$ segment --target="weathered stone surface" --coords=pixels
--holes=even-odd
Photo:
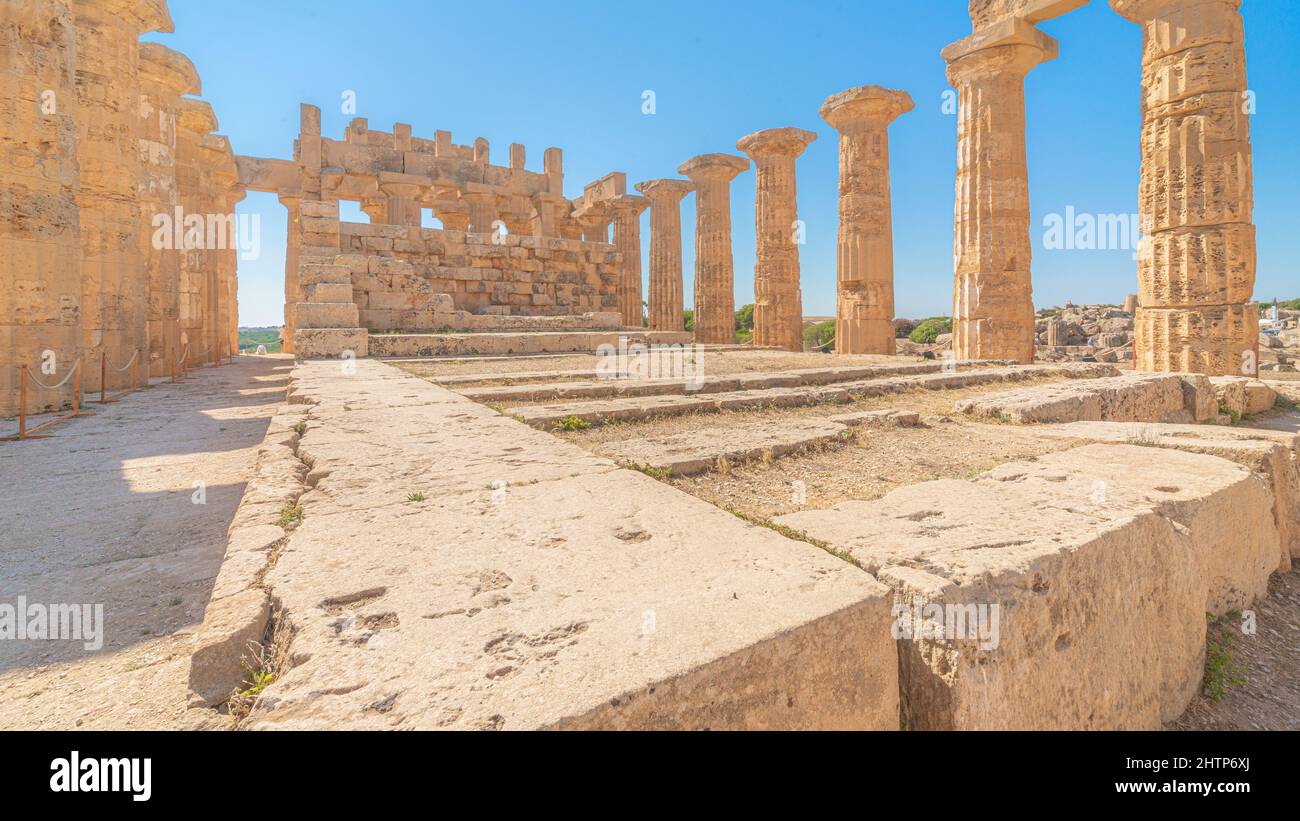
[[[0,142],[4,169],[0,184],[0,336],[0,418],[18,414],[20,365],[27,365],[44,383],[55,384],[75,365],[82,348],[80,324],[83,316],[80,221],[76,197],[80,182],[77,153],[79,99],[74,82],[77,63],[75,23],[65,2],[6,2],[0,9],[0,42],[7,44],[0,52],[0,95],[7,109],[0,121]],[[75,384],[71,381],[57,390],[42,390],[29,380],[28,413],[61,407],[72,400]],[[40,369],[45,350],[53,353],[58,375],[54,379]]]
[[[302,441],[320,481],[303,499],[306,515],[267,580],[297,632],[290,652],[297,663],[268,688],[248,722],[252,728],[678,728],[897,727],[897,656],[888,633],[888,594],[869,575],[813,547],[746,524],[711,505],[510,421],[432,384],[365,360],[351,377],[324,363],[299,367],[298,398],[312,401],[312,427]],[[499,452],[506,426],[513,454],[481,459],[477,472],[494,480],[431,493],[423,503],[406,499],[434,476],[456,477],[462,466],[452,451]],[[367,505],[337,508],[331,487],[366,487],[372,498]],[[357,461],[377,446],[403,455],[397,463]],[[554,463],[550,478],[534,481],[539,467]],[[318,434],[328,449],[311,451]],[[362,396],[366,410],[348,410]],[[380,538],[384,551],[364,549]]]
[[[894,325],[892,215],[889,155],[888,124],[915,106],[907,92],[864,85],[828,97],[821,110],[821,116],[840,133],[839,150],[840,156],[836,354],[894,354],[896,350]]]
[[[226,701],[244,678],[245,672],[240,662],[252,654],[263,639],[271,611],[271,601],[265,590],[253,588],[210,603],[206,611],[195,649],[191,656],[189,687],[193,695],[191,705],[196,706],[214,706]]]
[[[598,452],[622,464],[678,476],[707,472],[723,464],[734,464],[755,459],[775,458],[808,447],[844,439],[849,427],[838,422],[802,419],[790,421],[779,427],[718,428],[705,426],[681,434],[624,440],[599,447]]]
[[[1271,489],[1274,500],[1274,518],[1281,544],[1279,572],[1290,570],[1292,558],[1300,558],[1300,479],[1297,475],[1297,461],[1300,457],[1300,437],[1293,433],[1199,425],[1176,425],[1136,423],[1079,422],[1071,424],[1043,427],[1036,432],[1048,437],[1169,448],[1217,456],[1244,465],[1261,477]]]
[[[1041,457],[1035,462],[1010,464],[970,481],[942,480],[900,489],[875,502],[846,502],[829,509],[782,516],[776,521],[843,549],[894,589],[897,603],[909,613],[914,601],[944,605],[999,605],[999,640],[993,649],[969,639],[907,639],[899,642],[903,712],[909,729],[1157,728],[1180,715],[1200,685],[1204,657],[1205,612],[1244,606],[1264,588],[1268,572],[1260,558],[1278,549],[1270,492],[1247,468],[1215,457],[1148,447],[1092,445]]]
[[[1253,415],[1272,410],[1277,400],[1277,393],[1260,380],[1240,377],[1211,377],[1210,381],[1214,389],[1218,402],[1218,407],[1222,410],[1240,415]]]
[[[1199,372],[1214,375],[1258,375],[1258,309],[1251,303],[1256,271],[1252,157],[1243,23],[1239,0],[1110,0],[1114,10],[1143,28],[1142,85],[1142,173],[1140,207],[1145,235],[1139,257],[1139,303],[1136,330],[1137,366],[1146,370]]]
[[[1118,377],[1036,386],[963,400],[956,405],[956,411],[974,416],[996,418],[1021,423],[1096,421],[1133,422],[1199,422],[1217,416],[1212,387],[1205,378],[1191,375],[1159,375],[1134,374]]]
[[[737,142],[737,149],[748,155],[754,163],[756,174],[756,260],[755,272],[754,345],[772,346],[791,351],[802,351],[802,328],[803,314],[800,284],[799,249],[804,232],[797,215],[795,164],[797,158],[816,137],[815,133],[795,128],[773,128],[747,135]]]

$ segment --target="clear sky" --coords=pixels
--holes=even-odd
[[[425,138],[444,128],[462,145],[481,135],[491,142],[493,163],[506,164],[509,143],[526,144],[529,169],[539,171],[546,146],[564,149],[566,197],[578,196],[584,184],[614,170],[627,172],[630,186],[641,180],[675,175],[681,162],[705,152],[734,152],[737,138],[765,127],[798,126],[819,134],[798,164],[799,210],[808,232],[801,258],[805,314],[834,314],[838,160],[836,134],[816,113],[826,96],[856,85],[877,84],[909,91],[917,107],[891,126],[896,306],[899,317],[951,314],[956,117],[945,110],[946,76],[940,48],[971,33],[965,0],[806,0],[571,2],[384,0],[171,0],[177,33],[147,36],[186,53],[200,70],[205,93],[237,153],[290,158],[301,101],[321,106],[324,134],[340,139],[349,116],[341,111],[344,92],[355,91],[358,115],[381,131],[403,121]],[[1139,172],[1140,29],[1112,12],[1105,0],[1093,0],[1090,6],[1041,27],[1061,41],[1060,59],[1036,68],[1027,81],[1031,199],[1035,240],[1033,270],[1036,304],[1119,302],[1137,287],[1133,250],[1049,250],[1043,246],[1048,215],[1136,213]],[[1258,108],[1252,122],[1259,254],[1257,300],[1299,297],[1300,92],[1300,1],[1245,0],[1249,81]],[[279,325],[283,298],[285,211],[272,195],[253,193],[239,211],[261,216],[261,255],[239,264],[241,325]],[[733,231],[737,306],[753,301],[754,176],[751,170],[733,184]],[[692,294],[694,197],[682,203],[687,304]],[[655,93],[656,113],[642,114],[643,92]],[[643,216],[643,253],[648,253],[648,213]]]

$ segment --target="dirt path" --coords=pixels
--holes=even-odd
[[[93,728],[145,729],[178,727],[183,723],[191,634],[200,623],[225,547],[225,532],[239,502],[272,413],[284,399],[291,359],[246,357],[227,367],[197,371],[192,381],[179,385],[159,384],[100,410],[96,417],[65,422],[48,440],[0,444],[0,606],[15,606],[20,595],[30,604],[103,604],[103,649],[88,652],[79,640],[0,640],[0,729]]]

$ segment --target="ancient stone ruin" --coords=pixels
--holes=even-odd
[[[141,688],[129,646],[110,671],[175,723],[208,728],[697,729],[1154,729],[1195,720],[1216,620],[1252,607],[1288,607],[1300,545],[1300,389],[1276,372],[1292,363],[1300,311],[1274,310],[1261,354],[1243,23],[1239,0],[1110,0],[1115,12],[1143,27],[1140,209],[1146,228],[1135,293],[1115,305],[1034,306],[1025,80],[1061,48],[1037,26],[1085,6],[1088,0],[970,0],[971,35],[940,50],[957,97],[952,332],[910,342],[897,337],[890,137],[916,105],[908,90],[856,84],[806,108],[838,137],[838,223],[834,355],[807,350],[804,310],[796,168],[819,135],[790,125],[724,136],[663,176],[633,182],[619,170],[566,191],[563,151],[492,147],[358,118],[330,137],[316,105],[301,104],[293,147],[277,158],[237,154],[201,93],[201,66],[140,35],[173,28],[164,0],[13,0],[0,6],[0,93],[18,104],[0,122],[0,417],[18,417],[19,435],[1,446],[31,485],[0,506],[42,550],[22,552],[0,583],[87,589],[137,618],[194,604],[171,624],[139,635],[184,640],[179,662]],[[248,191],[273,193],[288,215],[282,357],[238,356],[238,204]],[[737,335],[732,186],[753,170],[756,227],[752,341]],[[69,676],[83,694],[84,659],[29,656],[0,682],[36,694],[20,708],[54,722],[61,713],[40,700],[42,676]],[[94,522],[27,523],[34,508],[73,491]],[[683,202],[695,195],[693,328],[686,327]],[[30,443],[26,417],[58,412],[59,434]],[[199,490],[212,486],[212,506],[165,507]],[[97,391],[105,407],[84,421],[81,403]],[[969,615],[980,635],[942,633]],[[370,222],[344,221],[341,204],[354,203]]]

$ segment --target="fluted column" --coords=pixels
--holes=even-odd
[[[948,65],[948,79],[958,91],[958,162],[955,209],[953,350],[957,359],[1008,359],[1031,364],[1035,350],[1035,319],[1032,296],[1030,216],[1026,145],[1024,79],[1034,67],[1057,56],[1057,42],[1024,21],[1012,18],[942,50]]]
[[[640,215],[650,204],[645,198],[637,195],[624,194],[614,197],[611,201],[613,220],[612,240],[616,250],[622,257],[618,291],[620,311],[625,326],[640,328],[642,324],[642,281],[641,258]]]
[[[464,192],[459,196],[468,205],[468,229],[470,233],[489,234],[493,232],[493,223],[498,219],[497,200],[497,194],[490,192]]]
[[[1238,0],[1111,0],[1115,11],[1143,27],[1140,215],[1145,236],[1139,255],[1139,295],[1135,326],[1136,367],[1143,370],[1196,372],[1218,376],[1258,373],[1258,309],[1252,300],[1256,273],[1256,241],[1253,220],[1253,180],[1243,23]]]
[[[145,273],[149,282],[147,367],[151,376],[166,376],[172,374],[172,364],[180,358],[180,280],[183,249],[176,247],[175,235],[176,210],[180,203],[176,174],[178,115],[180,96],[200,93],[200,79],[193,65],[183,54],[156,43],[140,43],[141,86],[141,116],[140,155],[144,162],[140,193],[142,221],[141,246]]]
[[[97,362],[103,352],[112,366],[122,367],[136,350],[149,351],[148,318],[149,282],[144,270],[140,236],[142,227],[138,190],[142,167],[138,143],[141,128],[138,110],[140,92],[138,36],[148,31],[173,31],[171,19],[164,0],[73,0],[71,6],[77,34],[78,152],[80,187],[76,200],[80,215],[82,246],[82,318],[84,349],[88,361]],[[87,368],[85,384],[88,390],[99,389],[99,369]],[[112,389],[129,385],[130,372],[109,376]]]
[[[828,98],[819,113],[840,135],[839,218],[837,264],[836,354],[895,354],[895,319],[892,220],[888,126],[893,120],[914,108],[913,99],[905,92],[870,85],[845,91]]]
[[[648,305],[649,329],[653,331],[679,331],[683,329],[684,298],[680,201],[691,191],[691,184],[685,180],[659,179],[641,182],[635,187],[649,200],[651,215],[651,236]]]
[[[279,200],[287,212],[287,232],[285,278],[285,297],[282,353],[293,353],[293,335],[295,327],[294,310],[296,304],[303,301],[299,280],[299,270],[301,239],[300,225],[302,197],[280,195]]]
[[[694,311],[694,332],[696,343],[733,344],[735,340],[734,272],[732,245],[730,183],[736,176],[749,168],[749,160],[729,154],[703,154],[681,165],[677,171],[691,179],[696,193],[696,253]]]
[[[18,413],[20,365],[27,364],[47,385],[59,381],[77,361],[82,345],[81,241],[76,200],[79,182],[76,145],[79,104],[75,87],[76,35],[66,2],[53,0],[37,3],[0,3],[0,43],[10,44],[8,51],[0,51],[0,98],[5,109],[0,118],[0,143],[5,154],[0,177],[0,207],[7,213],[0,221],[0,418]],[[29,395],[29,412],[59,407],[71,401],[74,387],[71,381],[58,391],[34,391]],[[53,374],[39,369],[45,360],[53,366]]]
[[[773,346],[792,351],[802,351],[802,331],[803,315],[800,284],[799,242],[802,234],[797,217],[796,159],[816,137],[815,133],[795,128],[777,128],[757,132],[741,139],[736,146],[754,161],[756,172],[756,240],[754,345]]]
[[[203,140],[217,127],[216,119],[209,104],[200,100],[182,98],[178,106],[177,150],[175,168],[180,205],[186,220],[182,227],[182,251],[179,290],[179,317],[182,357],[188,345],[188,365],[204,363],[209,342],[205,335],[210,283],[209,258],[203,247],[206,242],[206,215],[209,209]]]

